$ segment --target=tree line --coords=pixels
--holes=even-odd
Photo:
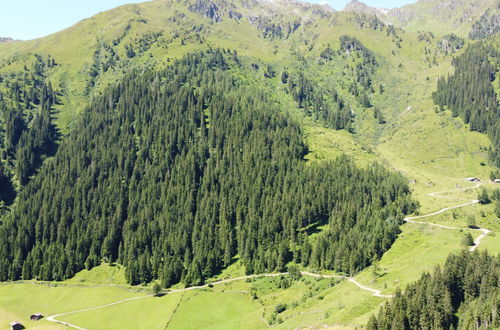
[[[465,250],[458,254],[451,254],[447,259],[443,267],[437,266],[433,274],[424,273],[418,281],[407,286],[403,294],[398,288],[394,298],[382,307],[377,316],[372,316],[367,325],[367,329],[491,329],[500,327],[500,291],[499,287],[500,267],[500,256],[495,257],[485,252],[478,252],[470,253]]]
[[[496,93],[493,85],[499,65],[500,53],[492,46],[481,42],[469,46],[464,53],[452,60],[456,71],[447,78],[443,77],[438,80],[437,89],[433,94],[434,102],[443,110],[445,106],[452,111],[453,116],[459,116],[469,125],[471,130],[488,134],[492,144],[490,151],[490,157],[495,166],[500,167],[500,111]]]
[[[290,73],[285,69],[281,76],[281,80],[286,86],[286,90],[292,97],[304,114],[308,115],[326,126],[339,130],[344,129],[351,130],[353,116],[349,107],[335,89],[326,90],[310,79],[302,72],[298,73]]]

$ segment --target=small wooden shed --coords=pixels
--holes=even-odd
[[[26,328],[19,322],[12,322],[10,323],[11,329],[12,330],[21,330]]]

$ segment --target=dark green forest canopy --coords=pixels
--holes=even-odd
[[[396,296],[381,309],[377,317],[372,316],[366,328],[370,329],[491,329],[500,327],[500,290],[499,286],[500,268],[500,256],[494,257],[485,252],[473,252],[464,251],[457,255],[453,254],[449,256],[443,268],[437,267],[432,276],[428,273],[423,274],[420,280],[408,286],[404,293],[397,291]]]
[[[188,285],[200,283],[230,264],[235,256],[240,256],[249,273],[283,270],[287,262],[294,261],[320,269],[331,269],[351,273],[361,270],[387,250],[398,235],[403,216],[415,209],[405,178],[376,164],[360,169],[346,156],[329,163],[307,164],[303,158],[307,151],[299,125],[272,104],[258,88],[244,85],[231,74],[231,67],[242,66],[236,53],[220,50],[211,50],[185,56],[163,72],[137,70],[94,100],[59,147],[55,157],[45,161],[39,172],[20,193],[18,201],[0,227],[0,280],[31,279],[64,280],[85,267],[89,269],[103,261],[116,261],[126,266],[127,281],[133,284],[160,279],[166,287],[181,280]],[[329,224],[328,229],[321,233],[317,244],[310,244],[308,234],[319,226]]]
[[[447,78],[438,79],[437,90],[433,94],[434,101],[442,108],[446,106],[451,110],[454,116],[460,116],[466,124],[470,124],[470,130],[487,133],[492,143],[492,147],[490,151],[490,157],[495,166],[500,167],[500,111],[496,92],[492,83],[495,79],[500,65],[500,53],[490,45],[479,43],[469,46],[463,54],[454,59],[453,64],[455,68],[455,73]]]
[[[31,176],[35,174],[45,158],[54,154],[57,146],[58,133],[52,122],[53,105],[58,102],[59,93],[53,89],[51,84],[47,79],[47,72],[57,64],[50,56],[46,58],[38,54],[21,56],[15,59],[25,63],[23,70],[0,74],[0,202],[9,205],[13,202],[16,195],[16,187],[18,191],[28,183]]]

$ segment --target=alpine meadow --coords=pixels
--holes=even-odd
[[[285,0],[156,0],[120,6],[83,20],[66,29],[38,39],[21,41],[0,34],[0,329],[363,329],[500,329],[500,211],[500,2],[496,0],[422,0],[393,9],[374,8],[355,0],[338,12],[328,5]]]

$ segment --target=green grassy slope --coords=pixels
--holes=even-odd
[[[391,23],[404,28],[409,31],[431,31],[438,34],[444,34],[454,32],[462,36],[467,36],[474,22],[478,20],[483,13],[490,9],[495,9],[497,5],[497,1],[493,0],[465,0],[455,1],[451,0],[435,1],[418,1],[414,3],[406,5],[400,8],[389,11],[385,19]]]
[[[45,320],[38,322],[33,322],[29,321],[29,315],[36,313],[41,313],[45,316],[58,313],[112,302],[117,300],[141,295],[137,293],[119,288],[113,287],[66,286],[57,284],[45,285],[32,282],[24,283],[5,283],[0,285],[0,329],[10,329],[9,322],[16,321],[23,323],[27,328],[42,329],[56,329],[63,328],[56,325]]]
[[[494,0],[426,0],[416,1],[398,8],[394,8],[380,9],[368,6],[361,2],[354,0],[346,5],[344,11],[353,12],[364,15],[375,15],[385,22],[404,29],[408,31],[430,31],[437,35],[441,35],[448,34],[452,32],[463,37],[468,36],[474,24],[486,13],[485,17],[498,13],[498,2]]]

